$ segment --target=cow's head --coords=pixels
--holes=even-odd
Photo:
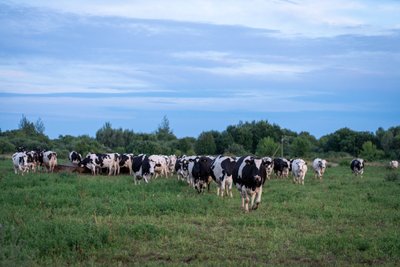
[[[265,172],[265,168],[263,168],[257,167],[257,165],[254,158],[250,158],[245,160],[245,163],[248,168],[249,173],[250,175],[250,179],[254,182],[256,187],[260,187],[263,183],[263,179],[264,175],[263,172]]]

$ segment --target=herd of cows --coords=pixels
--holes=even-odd
[[[232,197],[232,186],[235,185],[241,194],[242,202],[242,208],[248,213],[250,204],[251,209],[256,210],[261,201],[262,191],[265,181],[271,179],[272,172],[279,178],[288,178],[291,171],[294,183],[304,185],[304,179],[308,169],[306,161],[300,158],[291,160],[280,158],[245,156],[240,157],[218,156],[186,156],[178,157],[174,155],[168,156],[139,154],[141,155],[111,153],[105,154],[88,153],[84,159],[78,152],[72,151],[68,157],[71,163],[79,169],[86,171],[90,171],[92,175],[100,174],[105,169],[108,175],[118,175],[123,170],[127,171],[133,178],[135,185],[143,180],[147,183],[152,179],[161,176],[167,177],[175,173],[178,178],[185,181],[200,193],[210,186],[213,180],[217,185],[217,194],[223,197],[225,193]],[[57,153],[52,151],[25,151],[21,150],[12,155],[15,174],[46,169],[49,172],[53,172],[57,162]],[[317,178],[322,179],[328,163],[323,159],[317,158],[312,162],[312,167]],[[365,161],[359,157],[351,161],[350,166],[353,173],[362,177]],[[389,165],[393,168],[398,168],[398,161],[391,161]]]

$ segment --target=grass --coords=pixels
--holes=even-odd
[[[102,266],[146,265],[150,266],[169,265],[293,265],[384,265],[391,266],[400,264],[400,184],[397,179],[387,179],[394,172],[380,166],[367,166],[363,178],[352,176],[348,165],[328,168],[323,181],[314,180],[312,173],[308,173],[304,186],[294,185],[288,180],[272,180],[267,182],[259,210],[245,214],[240,210],[240,196],[235,188],[233,199],[216,197],[216,186],[212,185],[212,192],[199,195],[184,183],[171,178],[154,180],[149,184],[134,185],[130,176],[81,176],[69,173],[14,175],[10,160],[0,160],[0,266],[41,266],[45,265]]]

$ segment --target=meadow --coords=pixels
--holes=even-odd
[[[312,172],[308,172],[304,186],[296,185],[285,179],[275,179],[266,182],[261,204],[258,210],[245,214],[240,207],[241,199],[235,188],[233,198],[220,198],[216,196],[216,186],[212,185],[210,193],[198,194],[184,182],[171,178],[160,178],[147,184],[134,185],[130,176],[92,176],[67,173],[34,173],[18,177],[13,173],[11,160],[0,161],[0,265],[5,266],[109,266],[142,265],[152,266],[167,265],[220,265],[224,266],[271,265],[303,265],[310,266],[333,265],[343,266],[380,265],[400,265],[400,182],[398,173],[381,166],[367,166],[363,178],[353,176],[348,166],[328,167],[323,182],[314,179]]]

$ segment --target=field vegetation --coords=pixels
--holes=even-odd
[[[78,266],[171,265],[180,266],[188,264],[193,265],[231,266],[244,265],[300,265],[313,266],[330,265],[345,266],[380,265],[395,266],[400,264],[400,181],[398,173],[377,164],[367,165],[363,178],[352,176],[348,165],[341,164],[328,168],[322,182],[315,179],[309,170],[304,186],[295,185],[286,179],[274,179],[266,182],[262,202],[258,210],[245,214],[240,208],[240,198],[236,189],[233,198],[218,198],[214,184],[210,193],[198,194],[184,182],[171,178],[160,178],[147,184],[134,185],[130,176],[95,176],[66,173],[31,173],[20,177],[13,173],[11,160],[4,156],[0,161],[0,266]]]

